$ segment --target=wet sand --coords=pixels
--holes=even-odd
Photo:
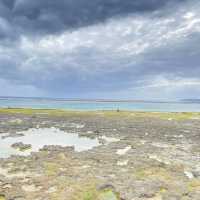
[[[13,147],[15,154],[21,154],[3,158],[0,158],[0,200],[96,200],[200,200],[200,113],[157,113],[102,111],[96,112],[79,112],[51,110],[7,109],[0,109],[0,137],[5,141],[12,140],[17,143]],[[51,138],[52,142],[41,143],[40,150],[33,147],[37,142],[34,136],[34,142],[31,140],[23,140],[24,136],[28,137],[33,133],[29,130],[34,130],[38,138],[38,144],[43,136],[48,141],[49,136],[40,135],[44,132],[37,135],[37,131],[46,130],[46,133],[53,129],[59,135],[60,132],[69,136],[76,135],[78,139],[84,139],[95,140],[97,145],[77,151],[76,144],[73,146],[63,140],[62,143],[57,143]]]

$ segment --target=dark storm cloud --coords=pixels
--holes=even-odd
[[[175,7],[177,3],[180,3],[186,0],[0,0],[0,16],[15,30],[10,30],[11,33],[13,31],[17,34],[31,33],[35,34],[48,33],[54,33],[59,32],[63,30],[76,28],[86,26],[100,22],[102,22],[112,17],[119,16],[125,16],[129,14],[136,13],[144,13],[153,11],[161,9],[164,6],[170,3]],[[0,30],[0,37],[5,37],[5,33],[1,33],[1,28]],[[10,35],[9,30],[7,30],[8,37]]]

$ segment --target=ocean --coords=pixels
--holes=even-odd
[[[22,108],[45,109],[57,109],[74,110],[87,111],[92,110],[90,111],[101,110],[115,110],[119,109],[119,110],[142,111],[165,112],[200,112],[200,103],[195,103],[173,102],[146,102],[140,101],[142,102],[136,101],[127,102],[121,101],[123,102],[113,101],[106,102],[104,101],[86,101],[55,99],[28,98],[11,98],[8,97],[4,98],[0,98],[0,108]]]

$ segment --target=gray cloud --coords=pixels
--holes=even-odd
[[[103,22],[108,19],[116,16],[120,17],[135,13],[145,13],[154,11],[158,10],[171,3],[174,7],[175,5],[182,2],[186,0],[94,0],[90,1],[86,0],[41,0],[0,0],[0,15],[10,26],[14,28],[15,34],[23,34],[27,33],[32,34],[48,34],[59,33],[66,29],[70,29],[72,30],[79,27],[88,26],[96,23]],[[8,37],[12,31],[7,30]],[[0,32],[0,38],[2,35],[0,30]],[[2,36],[5,37],[5,34]]]
[[[1,0],[0,5],[0,48],[0,84],[4,85],[4,92],[0,91],[0,95],[12,93],[11,89],[16,87],[20,97],[24,96],[23,91],[32,91],[33,95],[60,96],[86,97],[125,98],[145,98],[145,93],[154,98],[163,97],[162,91],[165,92],[165,97],[179,97],[198,93],[200,80],[199,76],[200,72],[199,60],[200,50],[199,46],[200,38],[200,4],[197,0],[187,1],[159,1],[155,0],[121,1],[84,1],[79,1],[21,0],[15,1]],[[185,95],[184,88],[188,89]],[[174,7],[169,9],[169,4]]]

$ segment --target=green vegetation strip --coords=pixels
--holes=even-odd
[[[114,117],[121,117],[134,118],[138,117],[143,118],[149,117],[152,118],[156,118],[172,120],[177,120],[196,119],[200,119],[200,113],[198,112],[144,112],[124,111],[114,111],[116,110],[110,111],[76,111],[68,110],[48,109],[43,109],[15,108],[1,108],[0,110],[0,114],[14,114],[35,115],[43,115],[64,116],[93,116]]]

